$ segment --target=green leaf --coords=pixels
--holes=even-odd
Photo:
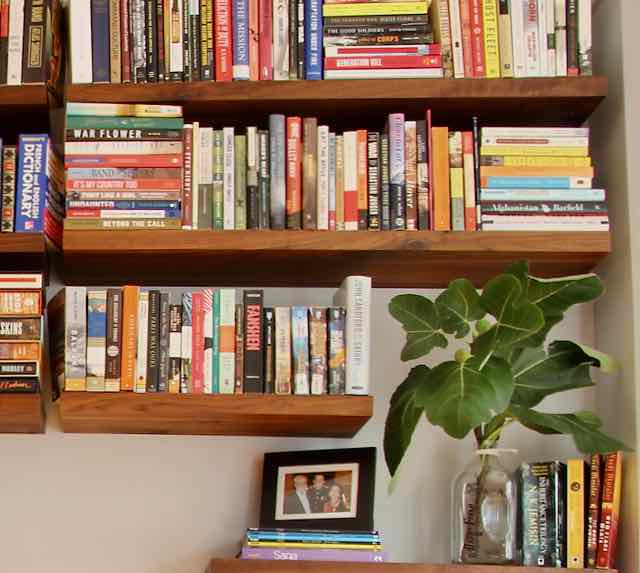
[[[390,406],[385,425],[384,438],[384,450],[387,466],[391,475],[395,475],[409,445],[416,426],[424,410],[416,402],[416,392],[420,385],[425,383],[430,369],[422,364],[413,368],[406,379],[398,386],[391,398]]]
[[[481,371],[480,366],[480,359],[472,358],[463,363],[452,361],[442,363],[428,373],[426,381],[417,390],[416,403],[424,408],[428,419],[431,423],[442,427],[446,433],[455,438],[464,438],[473,428],[490,421],[495,414],[503,412],[507,407],[513,391],[513,381],[509,366],[505,361],[495,358],[489,359]]]
[[[401,323],[407,334],[407,340],[401,354],[401,360],[406,361],[416,359],[428,354],[435,347],[446,348],[447,340],[441,331],[440,319],[435,304],[425,297],[413,294],[404,294],[394,297],[389,304],[389,311],[392,316]]]
[[[586,454],[597,453],[606,453],[619,450],[631,451],[629,447],[617,440],[608,436],[600,431],[602,423],[596,415],[590,412],[579,412],[575,414],[551,414],[543,413],[516,405],[510,407],[510,415],[518,419],[520,423],[532,430],[547,434],[562,434],[571,435],[579,451]]]
[[[487,283],[480,298],[480,302],[487,312],[493,316],[496,321],[491,328],[479,336],[472,345],[472,354],[484,361],[499,349],[502,356],[507,351],[516,346],[529,346],[529,339],[544,326],[544,318],[542,312],[537,306],[526,301],[522,296],[522,287],[520,282],[513,274],[502,274]]]
[[[466,279],[458,279],[449,283],[448,287],[438,296],[435,302],[441,322],[441,327],[446,333],[455,334],[456,338],[462,338],[470,332],[470,322],[482,319],[486,312],[480,304],[480,296],[471,282]]]
[[[532,407],[537,405],[546,397],[552,394],[569,390],[593,386],[590,374],[591,367],[599,367],[606,372],[615,370],[615,361],[610,357],[586,346],[582,346],[569,341],[555,341],[549,347],[547,353],[541,348],[524,348],[512,365],[515,387],[512,402],[521,406]]]

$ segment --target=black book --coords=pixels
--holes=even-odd
[[[0,393],[36,393],[40,391],[39,382],[39,377],[9,377],[11,378],[0,379]]]
[[[170,361],[169,349],[170,339],[170,312],[169,297],[168,293],[161,293],[160,300],[160,316],[159,339],[159,364],[158,387],[158,392],[167,392],[168,388]]]
[[[302,79],[298,77],[298,28],[299,24],[298,19],[298,5],[297,0],[290,0],[289,3],[289,80]]]
[[[381,187],[380,182],[380,133],[371,131],[367,133],[368,177],[368,229],[377,230],[381,229],[380,218],[380,191]]]
[[[259,200],[259,229],[270,229],[270,161],[269,132],[261,129],[258,133],[259,174],[258,178]]]
[[[157,58],[157,75],[158,81],[164,81],[169,72],[166,68],[166,63],[168,59],[168,54],[165,54],[165,41],[164,18],[164,0],[156,0],[156,14],[157,32],[156,36]],[[165,33],[169,33],[168,29]]]
[[[273,308],[265,308],[263,313],[264,363],[264,393],[275,393],[275,313]]]
[[[189,4],[194,8],[189,10],[188,14],[189,26],[189,37],[191,57],[191,79],[198,82],[201,78],[200,68],[201,62],[201,56],[200,47],[201,37],[200,22],[199,5],[196,0],[195,4]]]
[[[122,327],[122,297],[121,290],[117,288],[111,288],[107,290],[107,318],[106,344],[105,367],[105,387],[106,391],[119,391],[121,378],[121,349]]]
[[[157,41],[156,0],[145,0],[145,23],[146,45],[146,76],[148,82],[157,82]]]
[[[264,393],[264,344],[262,332],[263,328],[263,290],[246,290],[244,294],[244,306],[245,310],[244,323],[244,393]]]
[[[191,30],[189,12],[190,0],[182,0],[183,12],[183,77],[184,81],[191,81],[192,77],[191,72],[191,58],[192,58],[190,37],[191,35]]]
[[[148,330],[147,363],[147,375],[146,388],[147,392],[157,392],[159,384],[159,358],[160,352],[159,348],[160,336],[160,315],[161,293],[157,290],[150,290],[149,295]]]
[[[305,45],[304,22],[304,18],[305,10],[303,1],[298,1],[297,14],[297,29],[298,33],[297,40],[297,61],[298,79],[305,79]],[[289,0],[293,2],[297,0]]]
[[[169,366],[168,381],[169,391],[179,392],[181,372],[181,342],[182,320],[182,306],[178,304],[171,304],[169,310]]]

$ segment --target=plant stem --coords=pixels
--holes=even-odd
[[[513,422],[513,419],[506,419],[503,423],[490,433],[486,436],[482,436],[480,432],[481,440],[478,440],[478,434],[476,434],[476,438],[479,444],[479,449],[485,449],[492,448],[498,441],[504,428]]]

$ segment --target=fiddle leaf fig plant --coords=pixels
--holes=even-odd
[[[391,475],[395,476],[423,413],[430,423],[440,427],[451,437],[462,439],[472,432],[480,450],[496,446],[504,427],[516,422],[538,433],[571,435],[578,449],[585,453],[600,453],[628,449],[625,445],[602,432],[600,419],[592,412],[549,414],[535,409],[546,397],[556,393],[592,386],[591,367],[610,373],[617,369],[615,360],[606,354],[572,341],[560,340],[546,343],[550,329],[563,320],[565,312],[573,305],[593,301],[603,293],[603,285],[595,274],[548,279],[531,277],[526,260],[512,264],[504,273],[490,279],[480,292],[466,279],[456,279],[434,300],[414,294],[394,296],[389,305],[390,314],[400,322],[406,333],[406,343],[400,356],[404,362],[428,356],[435,348],[446,348],[452,339],[464,344],[451,359],[436,365],[421,364],[414,367],[393,394],[386,422],[384,441],[385,458]]]

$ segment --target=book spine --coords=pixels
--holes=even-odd
[[[264,394],[275,394],[275,316],[273,308],[264,308],[263,313],[263,337],[264,359]]]
[[[140,393],[146,392],[147,383],[148,329],[149,303],[149,292],[140,292],[138,302],[138,329],[137,344],[136,367],[136,375],[134,387],[134,391]]]
[[[2,151],[2,193],[1,197],[2,201],[1,206],[1,223],[0,232],[13,232],[15,228],[16,180],[16,155],[17,151],[15,146],[3,146]]]
[[[358,229],[357,164],[357,131],[349,131],[343,133],[343,176],[342,180],[343,184],[343,206],[344,230],[349,231],[354,231]]]
[[[258,131],[259,157],[259,176],[258,180],[259,186],[259,229],[270,229],[270,223],[270,142],[269,131]]]
[[[109,0],[109,44],[110,66],[110,83],[121,83],[122,77],[122,64],[121,41],[121,25],[120,0]]]
[[[285,115],[273,114],[269,116],[269,134],[270,140],[269,144],[270,158],[270,225],[272,229],[285,229],[286,194],[286,177],[285,173],[286,167],[286,140]]]
[[[182,308],[180,304],[171,304],[169,308],[169,362],[168,385],[168,392],[174,394],[180,392],[181,360],[181,342],[182,320]]]
[[[512,78],[514,74],[512,28],[510,8],[510,4],[509,0],[498,0],[498,23],[499,45],[500,69],[502,78]]]
[[[587,521],[587,568],[595,568],[597,561],[598,537],[598,530],[600,519],[601,500],[602,488],[602,455],[593,453],[590,457],[589,478],[589,491]]]
[[[429,171],[427,147],[427,125],[426,120],[421,120],[416,122],[416,149],[417,171],[417,228],[421,230],[429,230]]]
[[[336,231],[336,136],[335,132],[329,132],[329,160],[328,174],[329,180],[328,184],[329,188],[329,215],[328,220],[329,230]]]
[[[557,568],[567,567],[566,553],[567,549],[567,468],[565,463],[555,462],[554,465],[553,483],[554,529],[552,559],[553,564]]]
[[[131,0],[129,4],[130,35],[131,45],[130,64],[131,68],[132,82],[141,83],[146,81],[146,45],[144,29],[144,0]]]
[[[316,228],[319,230],[329,230],[329,126],[318,126],[317,131],[317,197],[316,205],[317,209],[317,217]]]
[[[260,80],[273,80],[273,29],[272,6],[272,0],[259,0],[259,62]]]
[[[356,193],[357,197],[357,230],[366,230],[368,226],[368,182],[367,165],[368,161],[367,140],[367,130],[356,130],[356,185],[357,189]]]
[[[572,76],[576,76],[580,74],[578,54],[578,4],[579,0],[566,0],[567,16],[566,15],[567,38],[567,75]]]
[[[462,41],[464,72],[465,77],[474,77],[473,72],[473,61],[474,57],[472,45],[472,23],[471,0],[459,0],[461,21]]]
[[[538,30],[537,34],[539,50],[539,76],[546,77],[550,75],[548,67],[549,61],[549,51],[547,31],[547,20],[548,20],[546,12],[547,8],[547,4],[546,0],[537,0],[537,20]]]
[[[168,56],[165,52],[165,33],[169,33],[165,29],[164,0],[156,0],[155,14],[156,42],[155,51],[157,60],[157,77],[158,81],[165,81],[166,61]]]
[[[39,342],[18,342],[14,340],[7,342],[0,342],[0,361],[40,361],[41,347]]]
[[[289,73],[289,79],[294,80],[298,79],[298,17],[297,13],[298,9],[298,0],[290,0],[288,6],[289,13],[288,14],[289,27],[288,31],[289,35],[288,39],[289,47],[289,61],[288,65]]]
[[[245,317],[244,338],[245,345],[244,349],[245,361],[243,389],[245,393],[262,393],[264,389],[264,375],[263,371],[264,361],[264,353],[262,332],[263,328],[263,291],[257,290],[246,290],[244,294]]]
[[[433,127],[431,131],[432,135],[432,179],[433,211],[432,209],[434,230],[441,231],[446,231],[451,230],[451,209],[449,179],[449,155],[448,138],[449,140],[448,128],[444,127]]]
[[[309,342],[308,319],[308,309],[305,307],[293,307],[291,310],[292,353],[294,390],[294,394],[306,395],[310,394],[309,371]]]
[[[181,2],[182,10],[182,42],[183,64],[183,81],[191,81],[192,77],[191,63],[192,57],[192,52],[190,42],[191,31],[189,14],[190,12],[190,7],[189,7],[191,0],[177,0]]]
[[[234,177],[235,199],[235,217],[234,224],[236,230],[243,230],[247,228],[247,194],[246,175],[247,171],[246,148],[246,135],[234,135]]]
[[[9,0],[0,0],[0,84],[7,84],[8,47],[9,37],[9,22],[10,4]]]
[[[452,41],[450,26],[450,18],[448,0],[434,0],[432,4],[432,19],[435,29],[434,39],[441,45],[443,74],[445,78],[449,78],[453,77],[453,64]]]
[[[232,26],[232,9],[231,0],[214,0],[215,50],[215,77],[216,81],[232,81],[233,77],[233,49]]]
[[[0,341],[40,341],[42,336],[41,320],[37,318],[24,318],[2,317],[0,320]],[[82,288],[80,287],[67,287],[70,288]],[[65,308],[69,301],[65,302]]]
[[[382,551],[378,551],[339,549],[315,549],[293,548],[287,547],[286,553],[292,557],[286,557],[300,561],[328,561],[351,562],[369,562],[376,563],[388,561],[388,555]],[[240,559],[262,559],[273,560],[282,559],[282,550],[277,548],[265,547],[255,547],[243,546]]]
[[[557,76],[556,63],[556,46],[555,23],[555,8],[554,4],[555,0],[541,0],[545,6],[545,15],[546,21],[545,30],[547,46],[547,72],[548,76],[553,77]]]
[[[328,309],[328,350],[329,354],[328,367],[328,393],[338,395],[346,393],[346,356],[345,333],[345,322],[346,316],[345,309],[340,307],[332,307]]]
[[[336,230],[345,231],[344,204],[344,135],[336,136]]]
[[[42,295],[40,291],[6,291],[0,290],[0,315],[33,316],[37,316],[41,314],[42,300]]]
[[[275,394],[291,394],[292,389],[291,384],[291,312],[289,307],[275,307],[275,314]]]
[[[286,225],[288,229],[302,229],[302,176],[301,170],[302,160],[302,121],[300,117],[287,117],[287,177],[286,200]]]
[[[297,31],[298,35],[297,42],[297,75],[298,79],[306,79],[306,68],[305,61],[306,57],[305,28],[305,4],[304,0],[297,0]]]
[[[385,132],[381,134],[380,143],[380,176],[381,180],[380,195],[381,221],[381,230],[390,230],[391,226],[390,203],[390,182],[389,159],[389,134]]]
[[[192,292],[192,381],[190,391],[195,394],[200,394],[204,393],[204,309],[202,292]]]
[[[273,30],[273,80],[289,80],[289,30],[288,7],[289,0],[273,0],[272,18]]]
[[[108,392],[118,392],[121,388],[121,357],[122,335],[122,294],[120,289],[107,289],[107,323],[106,342],[105,365],[105,386],[104,390]]]
[[[462,132],[457,131],[449,133],[449,170],[450,186],[451,208],[451,226],[453,231],[463,231],[465,227],[464,220],[465,211],[464,194],[464,173]]]
[[[464,227],[466,231],[473,231],[477,230],[477,212],[476,197],[473,136],[472,132],[463,132],[462,137],[463,164],[464,178]]]
[[[120,45],[121,71],[121,81],[124,83],[130,83],[132,80],[132,70],[131,66],[132,60],[132,54],[131,49],[132,45],[131,32],[131,16],[129,0],[120,0]]]
[[[224,200],[223,211],[223,226],[224,230],[235,230],[235,162],[234,147],[235,135],[233,127],[225,127],[223,130],[223,196]]]
[[[172,0],[161,0],[163,4],[162,12],[163,14],[163,71],[164,75],[163,80],[169,82],[171,78],[170,74],[171,44],[171,27],[172,23],[171,20],[172,16],[171,9]]]
[[[304,118],[302,122],[303,129],[302,146],[302,225],[303,229],[313,230],[317,228],[317,165],[318,151],[317,147],[318,141],[318,128],[316,118]]]
[[[48,135],[20,135],[18,149],[18,161],[16,193],[15,226],[15,232],[43,232],[48,184],[47,170],[48,154]]]
[[[322,4],[322,0],[304,0],[304,41],[305,59],[304,63],[305,73],[305,79],[310,80],[319,80],[323,78],[323,66],[322,43],[323,27]]]
[[[199,15],[197,23],[198,29],[197,46],[196,48],[199,54],[199,78],[202,80],[212,80],[212,70],[208,60],[208,41],[207,18],[207,0],[198,0],[198,11]]]
[[[520,0],[523,2],[524,14],[524,39],[525,53],[526,75],[530,77],[536,77],[541,75],[540,55],[540,43],[538,21],[539,16],[537,0]]]
[[[22,82],[23,40],[24,30],[24,0],[11,0],[9,7],[9,25],[8,48],[7,77],[7,85],[20,85]],[[90,7],[87,15],[92,16],[92,10]],[[82,25],[86,27],[86,20]],[[91,46],[91,41],[89,37],[89,46]],[[86,43],[86,37],[82,39]]]
[[[146,80],[149,82],[156,82],[158,78],[157,51],[157,43],[156,0],[144,0],[144,32],[146,40],[145,42],[146,62]],[[94,83],[95,81],[95,61],[94,63]]]
[[[327,308],[309,308],[309,348],[310,370],[310,393],[316,395],[326,394],[328,390],[327,332]]]
[[[567,9],[566,0],[554,0],[555,22],[555,36],[556,58],[556,76],[568,76],[567,63]]]
[[[185,229],[191,229],[193,225],[193,220],[194,216],[193,212],[192,191],[192,171],[193,149],[193,126],[189,124],[184,126],[183,135],[183,187],[182,210],[182,227]]]
[[[213,289],[209,288],[204,288],[202,292],[203,328],[202,336],[203,340],[203,393],[208,394],[213,393],[213,384],[214,380],[213,371],[213,330],[214,320],[213,315],[214,311],[213,298]]]
[[[390,221],[392,230],[404,230],[406,226],[405,198],[406,194],[405,163],[405,123],[404,114],[390,114],[388,122],[389,145],[390,211]]]
[[[195,231],[198,229],[199,219],[199,209],[200,203],[199,199],[200,177],[200,127],[199,122],[193,122],[192,127],[192,146],[191,169],[191,192],[192,214],[192,227]]]
[[[381,226],[380,223],[380,158],[379,154],[380,150],[380,134],[377,132],[368,132],[367,137],[367,153],[368,169],[367,173],[368,179],[368,228],[374,230],[379,230]]]
[[[182,81],[184,70],[183,35],[184,24],[183,3],[181,0],[171,0],[170,15],[169,46],[169,79],[172,81]]]
[[[107,290],[92,290],[88,292],[87,301],[87,366],[86,387],[87,391],[97,391],[101,392],[105,391],[105,361],[106,345],[107,323]]]
[[[192,350],[193,328],[193,314],[192,301],[193,303],[192,293],[188,292],[183,294],[182,301],[182,318],[181,341],[181,372],[180,393],[187,393],[191,392],[192,382]]]
[[[485,61],[486,66],[485,73],[485,77],[490,78],[500,78],[501,72],[500,62],[499,41],[498,18],[498,0],[483,0],[482,4],[483,8],[483,21],[484,27],[483,31],[484,39]]]
[[[511,21],[512,50],[513,60],[513,75],[517,78],[522,78],[527,76],[526,67],[525,49],[524,38],[524,19],[525,7],[520,0],[509,0],[509,5]]]
[[[219,377],[221,394],[233,394],[235,390],[236,379],[235,376],[235,359],[236,321],[235,317],[236,309],[236,291],[233,289],[220,289],[220,353],[219,357],[220,363],[220,372]]]
[[[220,289],[213,290],[212,315],[212,363],[212,371],[211,392],[215,394],[220,393],[220,331]]]
[[[36,377],[26,377],[22,378],[18,377],[12,377],[9,379],[0,380],[0,393],[36,393],[40,392],[40,388],[39,379]]]
[[[252,81],[258,81],[260,78],[260,40],[259,35],[260,19],[259,8],[260,0],[249,0],[249,79]]]
[[[17,376],[19,377],[40,376],[39,367],[39,361],[35,360],[31,361],[0,361],[0,379],[10,377],[12,378]]]
[[[86,391],[87,361],[87,287],[65,287],[64,295],[64,346],[65,350],[64,357],[64,383],[62,387],[67,391]],[[41,329],[41,320],[38,320],[38,329]]]
[[[524,566],[537,566],[540,553],[540,543],[538,513],[539,504],[538,485],[537,479],[533,472],[532,464],[525,464],[521,466],[519,474],[519,488],[521,492],[520,501],[521,505],[519,513],[521,522],[520,524],[522,555],[522,561]]]
[[[170,314],[169,297],[168,293],[161,293],[160,299],[159,316],[159,357],[158,380],[158,392],[168,392],[169,388],[170,362]]]
[[[578,50],[578,58],[579,74],[589,76],[593,75],[592,51],[592,8],[590,0],[579,0],[578,9],[578,40],[577,44]]]
[[[596,565],[597,569],[613,569],[615,565],[620,506],[622,471],[622,452],[607,454],[604,458],[602,484],[602,497]]]
[[[587,475],[586,465],[582,459],[572,459],[567,462],[567,486],[566,490],[567,506],[567,524],[566,528],[567,534],[567,568],[583,569],[585,565],[585,549],[586,545],[585,524],[585,512],[586,498],[585,491],[587,484]]]
[[[405,204],[406,230],[417,230],[418,226],[417,191],[417,149],[416,132],[417,126],[415,121],[407,121],[405,124]]]
[[[213,165],[213,230],[223,230],[224,226],[224,153],[223,130],[214,130]]]
[[[233,27],[234,31],[233,44],[233,65],[232,72],[234,80],[250,80],[249,45],[249,4],[248,0],[233,0]]]
[[[395,55],[376,55],[356,55],[344,57],[326,57],[324,60],[324,65],[327,72],[336,73],[351,71],[381,70],[414,69],[419,68],[425,70],[431,69],[435,70],[438,74],[441,67],[441,55],[435,55],[426,56],[422,55],[409,55],[405,54]]]
[[[213,128],[199,128],[199,147],[198,151],[199,155],[198,209],[198,229],[213,229]]]
[[[22,77],[21,81],[23,84],[32,83],[41,83],[46,81],[45,54],[45,46],[47,35],[47,11],[48,9],[43,0],[26,0],[24,11],[24,29],[22,67]]]
[[[246,137],[247,143],[246,180],[247,210],[247,229],[259,229],[259,194],[258,171],[258,159],[259,155],[258,144],[258,131],[256,126],[247,127]]]
[[[454,78],[464,78],[464,59],[460,10],[459,0],[449,0],[449,19],[451,39]]]
[[[201,65],[202,61],[201,42],[201,30],[200,23],[201,19],[200,10],[200,4],[199,0],[189,0],[189,38],[190,56],[191,80],[198,81],[201,79]]]
[[[160,325],[160,292],[152,289],[149,293],[148,335],[147,352],[147,365],[146,392],[158,392],[159,363],[159,347]]]
[[[242,303],[235,304],[235,374],[234,372],[235,384],[234,393],[239,394],[243,394],[244,370],[244,307]]]

